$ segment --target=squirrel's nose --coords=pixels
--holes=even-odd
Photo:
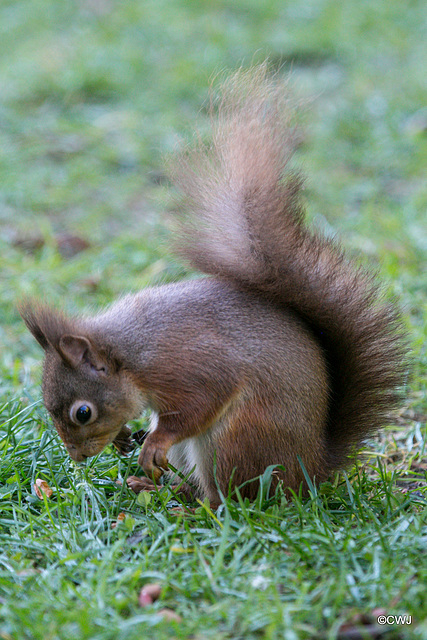
[[[75,445],[69,444],[65,445],[70,456],[75,462],[81,462],[87,459],[90,456],[88,456],[84,454],[80,451],[78,449]]]

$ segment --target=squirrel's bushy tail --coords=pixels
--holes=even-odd
[[[324,348],[331,377],[331,403],[327,430],[330,470],[341,465],[352,447],[378,428],[396,405],[405,370],[405,352],[402,327],[395,306],[385,300],[383,291],[370,272],[347,259],[336,242],[311,231],[305,224],[299,196],[302,180],[287,168],[296,143],[296,131],[293,121],[293,111],[286,95],[284,84],[268,74],[267,65],[263,64],[248,71],[239,71],[223,83],[217,107],[212,112],[212,140],[206,144],[200,139],[176,158],[171,171],[173,181],[186,196],[186,210],[179,233],[178,250],[192,265],[203,272],[227,279],[295,310],[309,325]]]

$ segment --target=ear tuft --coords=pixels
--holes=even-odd
[[[19,304],[18,311],[29,330],[45,351],[48,346],[49,343],[42,329],[40,321],[38,316],[36,303],[29,300],[27,300]]]
[[[62,313],[48,306],[28,298],[19,304],[18,310],[27,327],[42,347],[46,350],[50,346],[58,350],[59,341],[62,335],[72,333],[73,329],[73,323]]]

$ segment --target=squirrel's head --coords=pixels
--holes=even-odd
[[[52,417],[53,423],[73,460],[79,462],[100,452],[122,432],[127,421],[138,416],[144,407],[144,397],[108,347],[97,344],[95,337],[87,331],[83,320],[69,318],[49,307],[27,302],[20,307],[20,313],[30,331],[45,351],[42,386],[44,404]]]

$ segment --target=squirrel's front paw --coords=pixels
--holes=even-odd
[[[157,434],[154,432],[147,437],[138,458],[138,463],[142,468],[146,475],[156,483],[168,468],[167,452],[172,443],[166,442],[163,438],[159,438]]]
[[[112,443],[115,447],[122,455],[126,455],[130,453],[135,447],[135,443],[132,438],[132,433],[130,427],[124,426],[116,437]]]

